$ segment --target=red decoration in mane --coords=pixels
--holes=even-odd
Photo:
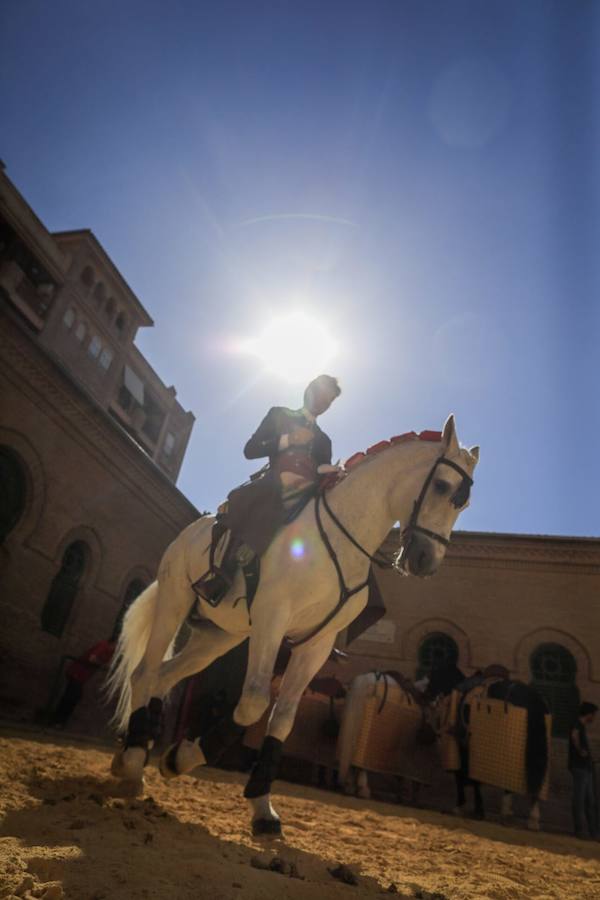
[[[431,442],[440,442],[443,434],[439,431],[425,430],[418,434],[413,431],[394,436],[387,440],[380,441],[368,448],[366,452],[360,451],[348,458],[344,464],[344,469],[348,471],[365,460],[368,456],[372,456],[388,448],[393,445],[406,442],[413,440],[419,440]]]
[[[442,439],[442,433],[438,431],[425,430],[417,434],[413,431],[394,436],[387,440],[380,441],[371,446],[365,451],[358,451],[348,458],[343,465],[342,471],[338,473],[332,473],[322,476],[321,483],[322,489],[327,490],[334,486],[349,472],[368,458],[376,455],[386,449],[397,444],[415,440],[431,442],[440,442]]]

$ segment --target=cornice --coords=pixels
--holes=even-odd
[[[589,538],[496,534],[455,532],[448,549],[444,565],[456,566],[516,569],[531,569],[542,568],[546,571],[563,571],[575,568],[582,574],[600,574],[600,539]],[[385,548],[389,551],[396,549],[399,542],[399,534],[395,529],[385,542]]]

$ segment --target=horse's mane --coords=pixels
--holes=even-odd
[[[372,460],[382,452],[402,443],[413,441],[441,442],[443,434],[439,431],[426,430],[419,433],[411,431],[382,440],[370,446],[364,451],[359,451],[347,458],[341,467],[341,471],[323,476],[322,485],[327,489],[333,487],[348,476],[355,468]]]

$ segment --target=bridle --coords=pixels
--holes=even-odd
[[[286,644],[292,648],[303,644],[315,637],[337,614],[350,598],[368,586],[369,577],[359,584],[351,588],[346,583],[338,557],[323,526],[321,508],[322,503],[330,518],[349,542],[374,564],[381,568],[390,568],[403,575],[408,574],[406,568],[408,559],[407,552],[415,532],[419,532],[442,543],[446,548],[449,544],[449,539],[418,524],[418,518],[428,489],[439,465],[448,465],[461,474],[463,480],[450,500],[457,509],[462,508],[468,500],[473,480],[462,467],[445,457],[440,455],[435,461],[414,504],[410,520],[401,533],[402,541],[400,549],[391,556],[380,551],[372,555],[360,544],[339,519],[330,507],[325,490],[320,490],[315,499],[315,517],[318,531],[331,559],[337,574],[340,590],[338,602],[335,607],[321,623],[306,636],[297,640],[286,639]]]
[[[449,544],[449,539],[438,533],[418,524],[419,515],[429,487],[439,466],[444,465],[451,467],[462,476],[462,481],[450,500],[456,509],[461,509],[468,501],[473,480],[461,466],[444,456],[440,456],[436,460],[431,469],[414,504],[410,519],[408,523],[401,533],[402,543],[396,558],[396,565],[405,572],[408,552],[415,533],[420,533],[440,543],[446,548]]]

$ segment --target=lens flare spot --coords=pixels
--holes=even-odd
[[[300,559],[304,557],[305,551],[305,546],[304,541],[300,538],[296,538],[291,541],[290,548],[291,556],[296,559]]]

